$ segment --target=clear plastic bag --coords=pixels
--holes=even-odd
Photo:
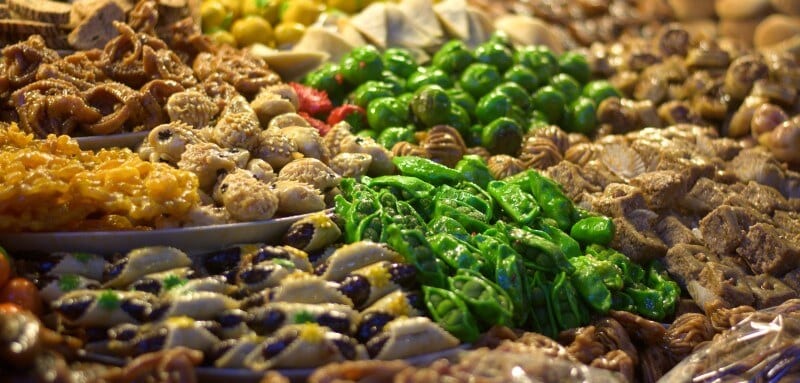
[[[800,300],[794,299],[776,307],[755,312],[690,355],[659,380],[659,382],[689,382],[706,383],[755,382],[784,383],[800,381]]]
[[[489,352],[483,355],[479,355],[474,359],[466,358],[468,362],[474,365],[475,376],[490,378],[488,381],[522,383],[605,383],[626,382],[619,375],[610,371],[592,367],[576,362],[563,359],[553,358],[542,353],[533,353],[525,355],[503,352]]]
[[[542,351],[530,349],[524,353],[500,350],[480,349],[463,353],[455,362],[440,360],[426,367],[406,369],[400,372],[394,379],[394,383],[446,382],[451,383],[600,383],[624,383],[625,379],[613,372],[588,366],[578,362],[549,355]]]

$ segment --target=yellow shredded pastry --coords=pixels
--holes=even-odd
[[[199,203],[198,180],[193,173],[173,168],[166,164],[145,162],[128,149],[101,150],[97,153],[80,150],[78,143],[67,136],[50,135],[45,140],[34,140],[33,135],[21,131],[16,124],[0,125],[0,216],[0,231],[9,232],[32,231],[99,230],[141,229],[152,228],[156,219],[167,217],[183,217],[192,206]]]

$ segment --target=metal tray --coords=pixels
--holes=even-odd
[[[196,370],[198,381],[204,383],[259,383],[265,374],[265,371],[255,371],[244,369],[216,368],[211,367],[198,367]],[[464,344],[457,347],[432,353],[415,356],[403,360],[410,364],[418,366],[424,366],[443,358],[450,359],[454,358],[461,352],[469,349],[470,344]],[[304,369],[281,369],[273,370],[286,377],[293,382],[305,382],[317,368],[306,368]],[[84,360],[103,363],[111,365],[122,366],[126,363],[123,359],[100,354],[86,353],[81,356]]]
[[[195,227],[164,229],[145,231],[117,231],[14,233],[0,233],[0,245],[12,253],[27,252],[88,252],[102,255],[127,252],[140,247],[161,245],[175,247],[191,254],[197,254],[217,250],[237,244],[248,243],[273,243],[279,240],[292,223],[308,215],[306,214],[262,221]]]
[[[134,148],[142,142],[147,136],[149,132],[147,131],[140,132],[126,133],[107,135],[76,137],[74,138],[82,150],[99,150],[105,148],[111,148],[115,147],[122,148]]]

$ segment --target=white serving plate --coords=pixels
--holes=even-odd
[[[197,254],[222,249],[236,244],[249,243],[275,243],[293,223],[309,214],[260,221],[208,226],[164,229],[145,231],[114,231],[11,233],[0,233],[0,245],[10,252],[88,252],[102,255],[127,252],[136,248],[159,245],[176,247],[190,254]]]
[[[117,134],[79,137],[74,137],[82,150],[97,150],[105,148],[112,148],[116,147],[121,148],[133,148],[140,144],[147,136],[150,131],[143,131],[139,132],[125,133]]]

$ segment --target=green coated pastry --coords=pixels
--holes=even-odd
[[[540,209],[536,201],[531,194],[525,192],[518,186],[514,184],[501,181],[490,181],[487,187],[487,191],[503,209],[505,213],[517,223],[523,225],[530,224],[540,213]]]
[[[585,245],[593,244],[606,245],[613,240],[615,232],[615,227],[612,219],[604,216],[592,216],[580,220],[575,223],[570,230],[570,236]]]
[[[428,237],[429,242],[438,257],[453,269],[458,270],[466,270],[466,269],[478,271],[482,268],[483,262],[478,254],[468,245],[450,233],[442,232]]]
[[[584,300],[595,310],[601,313],[605,313],[611,308],[612,300],[611,292],[604,284],[602,278],[597,272],[592,262],[585,256],[582,256],[569,259],[570,263],[574,266],[575,271],[570,277],[572,284]]]
[[[462,341],[467,343],[475,341],[479,335],[479,331],[477,323],[475,319],[470,312],[466,303],[454,293],[443,288],[439,288],[428,286],[423,286],[423,290],[425,303],[435,322]]]
[[[418,178],[433,185],[456,184],[464,180],[463,175],[456,170],[434,162],[428,159],[412,156],[395,156],[392,161],[403,175]]]
[[[425,285],[437,287],[445,287],[447,284],[444,266],[436,256],[430,244],[426,239],[422,231],[416,230],[403,229],[396,225],[391,225],[383,229],[387,232],[387,242],[392,248],[403,256],[408,263],[416,267],[418,271],[418,278],[420,282]]]
[[[469,181],[485,189],[490,181],[495,180],[482,157],[475,155],[464,155],[460,161],[456,164],[455,169],[461,173],[467,181]]]
[[[504,290],[475,271],[466,269],[461,269],[453,276],[448,279],[451,291],[455,292],[462,300],[466,302],[470,310],[479,321],[489,325],[496,325],[511,326],[514,307],[510,297]]]
[[[542,210],[543,215],[548,218],[554,219],[557,223],[559,228],[564,231],[569,231],[572,225],[572,220],[575,213],[575,209],[573,203],[563,192],[559,184],[535,171],[528,172],[531,183],[531,191]]]

